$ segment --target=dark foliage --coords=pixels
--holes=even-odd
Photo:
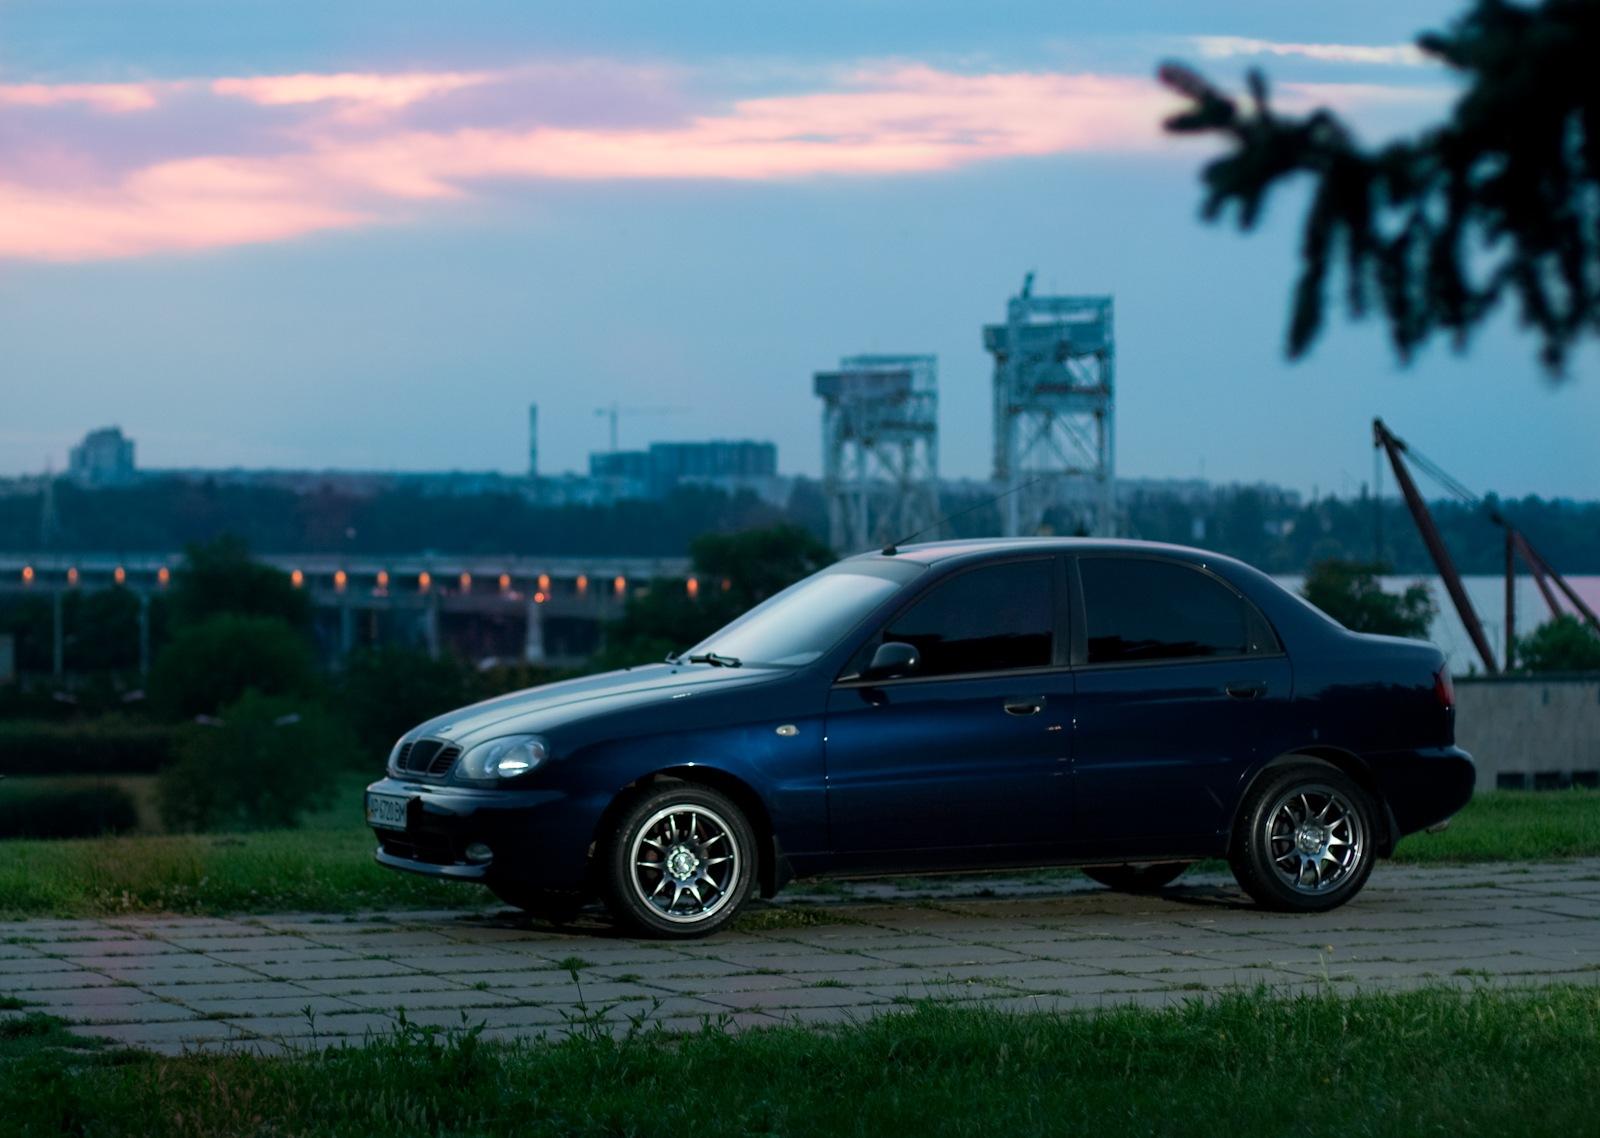
[[[137,813],[129,794],[119,787],[107,784],[72,787],[27,787],[8,781],[0,784],[0,839],[21,838],[83,838],[131,830],[137,825]]]
[[[280,620],[262,616],[218,615],[179,631],[155,659],[150,680],[150,696],[156,713],[172,719],[216,714],[219,708],[253,689],[267,695],[297,695],[313,692],[319,687],[312,651],[302,636]]]
[[[1160,79],[1192,103],[1166,123],[1171,132],[1220,134],[1231,149],[1204,169],[1204,217],[1215,221],[1232,206],[1241,229],[1254,227],[1272,190],[1297,174],[1309,175],[1316,185],[1303,228],[1301,266],[1288,336],[1290,357],[1303,355],[1321,330],[1329,275],[1342,260],[1349,310],[1359,317],[1377,297],[1402,360],[1439,331],[1461,345],[1503,300],[1515,299],[1522,322],[1536,330],[1545,366],[1557,373],[1579,337],[1600,330],[1600,88],[1593,65],[1600,48],[1600,5],[1590,0],[1547,0],[1529,7],[1498,0],[1478,0],[1447,32],[1422,35],[1418,47],[1460,75],[1467,86],[1446,121],[1412,139],[1369,150],[1358,143],[1340,118],[1326,108],[1298,118],[1273,111],[1263,75],[1251,73],[1247,104],[1228,96],[1184,65],[1166,64]]]
[[[1518,664],[1521,670],[1532,672],[1600,671],[1600,635],[1579,618],[1569,614],[1562,614],[1541,625],[1526,637],[1518,638],[1517,648]]]
[[[303,814],[324,801],[341,771],[352,767],[359,751],[349,728],[310,700],[275,698],[252,692],[223,708],[215,723],[189,725],[181,732],[175,760],[162,770],[159,782],[160,806],[163,821],[171,830],[245,830],[296,826]]]
[[[106,715],[74,722],[0,721],[0,775],[142,774],[155,772],[170,759],[175,741],[172,727],[142,722],[115,715]]]
[[[294,588],[288,574],[251,558],[248,543],[236,536],[224,533],[208,541],[188,546],[183,564],[174,573],[170,604],[175,625],[193,625],[222,614],[253,616],[275,619],[298,628],[309,626],[311,610],[307,595]]]
[[[1384,564],[1326,559],[1312,566],[1302,591],[1305,598],[1352,631],[1425,639],[1437,609],[1425,584],[1413,584],[1397,595],[1383,591],[1379,578],[1391,570]]]

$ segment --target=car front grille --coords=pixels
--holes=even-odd
[[[454,842],[442,835],[414,832],[402,834],[384,834],[380,836],[380,847],[389,855],[432,865],[449,865],[459,863],[462,859],[460,851]]]
[[[424,739],[402,744],[396,768],[403,773],[436,777],[443,777],[449,774],[461,752],[460,747],[440,740]]]

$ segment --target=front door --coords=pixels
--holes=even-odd
[[[1250,764],[1281,743],[1291,692],[1291,667],[1264,618],[1228,584],[1199,567],[1156,557],[1084,556],[1078,559],[1084,609],[1083,663],[1076,671],[1073,795],[1077,836],[1107,853],[1180,852],[1225,830],[1241,775]]]
[[[826,751],[830,833],[840,863],[862,867],[911,868],[979,862],[978,850],[998,861],[1026,859],[1029,851],[1062,843],[1067,837],[1065,793],[1070,760],[1071,676],[1062,666],[1066,649],[1058,632],[1061,560],[1047,556],[980,565],[936,582],[872,638],[832,690],[828,708]],[[912,644],[920,654],[919,668],[909,676],[871,684],[853,677],[878,645],[888,640]]]

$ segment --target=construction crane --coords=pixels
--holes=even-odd
[[[1488,518],[1505,531],[1505,670],[1513,667],[1515,650],[1515,592],[1516,560],[1520,557],[1534,578],[1552,615],[1563,614],[1553,584],[1596,634],[1600,636],[1600,619],[1561,575],[1503,515],[1460,482],[1393,434],[1380,418],[1373,421],[1374,446],[1386,453],[1407,507],[1466,630],[1489,675],[1502,671],[1434,520],[1408,470],[1406,457],[1459,500],[1482,509]]]
[[[612,453],[618,452],[618,425],[620,416],[677,414],[686,412],[687,408],[670,406],[623,406],[615,402],[608,405],[596,408],[593,413],[597,416],[606,417],[609,421],[609,448]]]

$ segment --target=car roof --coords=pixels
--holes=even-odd
[[[1008,553],[1029,551],[1091,553],[1158,554],[1188,561],[1212,562],[1236,560],[1214,552],[1175,544],[1127,539],[1080,537],[1016,537],[949,540],[899,546],[891,553],[880,550],[859,554],[860,559],[908,560],[928,565],[954,560],[976,560]]]

